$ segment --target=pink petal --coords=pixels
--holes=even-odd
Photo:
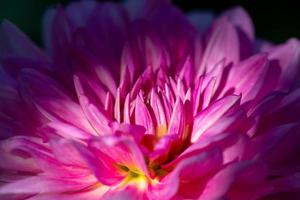
[[[295,39],[290,39],[284,44],[276,46],[272,48],[268,51],[269,55],[269,59],[271,60],[271,66],[274,67],[279,66],[282,72],[280,76],[279,85],[278,84],[279,89],[283,88],[284,89],[288,88],[297,81],[297,76],[299,75],[300,59],[300,44],[299,40]]]
[[[255,36],[254,33],[254,26],[252,21],[249,15],[246,11],[246,10],[241,7],[235,7],[231,9],[226,11],[223,15],[227,17],[234,25],[238,27],[248,36],[251,41],[253,41]]]
[[[226,65],[232,63],[234,64],[238,62],[240,58],[239,48],[239,42],[237,33],[233,25],[229,22],[227,18],[222,17],[213,24],[211,32],[208,36],[205,52],[204,53],[200,70],[207,69],[204,71],[210,72],[213,67],[224,58],[226,59]],[[228,46],[231,46],[230,50],[228,50]]]
[[[111,162],[111,160],[102,161],[100,157],[93,153],[93,152],[83,145],[79,143],[74,143],[74,144],[76,148],[91,170],[97,178],[102,184],[109,185],[113,185],[121,181],[123,176],[119,173],[118,173],[116,169]]]
[[[104,194],[104,196],[100,199],[107,200],[143,200],[147,198],[143,196],[145,195],[140,191],[139,190],[132,187],[126,187],[121,190],[115,189],[117,190],[111,190]]]
[[[81,157],[77,150],[74,146],[72,142],[64,139],[57,138],[53,137],[55,138],[50,139],[50,144],[51,148],[56,159],[65,165],[69,166],[82,167],[86,167],[84,160]]]
[[[152,118],[148,110],[148,109],[145,104],[141,92],[137,97],[135,103],[135,121],[137,125],[140,125],[145,127],[147,131],[147,134],[155,134],[155,130],[153,120],[152,122]]]
[[[268,80],[267,78],[271,73],[268,74],[269,64],[266,54],[257,54],[244,61],[233,67],[229,75],[228,80],[230,80],[223,90],[223,93],[233,88],[235,94],[242,94],[242,102],[246,102],[254,99],[257,97],[262,97],[268,93],[269,91],[265,89],[267,85],[266,82]],[[276,74],[272,78],[273,88],[276,83]]]
[[[192,132],[192,136],[191,140],[192,142],[196,142],[199,138],[209,127],[213,126],[216,121],[220,118],[227,112],[235,107],[235,105],[239,104],[240,98],[240,96],[228,96],[219,100],[201,112],[197,115],[194,121],[194,124]]]
[[[150,99],[150,104],[153,110],[156,120],[158,126],[163,126],[167,127],[167,123],[165,113],[163,104],[160,97],[156,92],[154,89],[152,89]]]
[[[124,119],[120,118],[122,117],[121,102],[121,91],[119,87],[116,93],[116,98],[114,106],[114,118],[119,122],[120,122]]]
[[[90,124],[93,128],[94,129],[92,133],[94,132],[94,130],[100,135],[106,134],[110,132],[109,129],[108,124],[109,120],[108,115],[104,112],[106,111],[97,109],[102,107],[97,107],[89,101],[91,100],[95,102],[96,101],[92,99],[94,98],[88,98],[85,93],[86,91],[84,90],[79,78],[76,76],[74,76],[74,81],[75,87],[79,100],[82,109],[85,116],[88,120]]]
[[[82,111],[80,106],[74,102],[65,100],[55,99],[50,100],[47,98],[37,98],[36,101],[37,106],[40,112],[51,121],[55,121],[59,120],[64,121],[73,125],[91,134],[95,134],[93,129],[89,122],[84,115]]]
[[[148,195],[150,199],[155,199],[159,198],[168,199],[172,198],[177,192],[184,190],[188,190],[188,182],[192,182],[198,178],[205,176],[205,174],[215,171],[220,165],[222,161],[221,153],[215,149],[214,150],[202,153],[199,153],[184,159],[178,163],[174,170],[166,176],[158,183],[153,185],[149,187]],[[196,191],[191,191],[193,194],[187,192],[188,198],[195,198],[196,193],[200,193],[200,186]],[[198,185],[205,185],[205,182],[203,182]],[[201,179],[197,181],[201,182]]]
[[[66,139],[75,139],[84,140],[88,139],[92,136],[91,134],[86,132],[75,126],[59,121],[55,121],[47,123],[47,125],[50,129],[50,131],[45,130],[45,133],[48,134],[53,134],[53,132],[54,132]]]
[[[183,137],[185,133],[184,132],[187,127],[186,126],[185,112],[183,103],[181,99],[179,98],[178,97],[174,106],[173,110],[169,123],[168,134],[176,134],[181,137]]]
[[[98,200],[110,189],[106,186],[101,185],[101,186],[95,189],[91,190],[89,189],[91,188],[87,188],[80,192],[70,193],[62,193],[54,194],[56,193],[39,194],[35,196],[30,198],[30,200],[51,200],[55,199],[64,200],[75,200],[73,199],[82,200],[87,200],[85,199],[94,200]]]
[[[119,165],[131,167],[132,166],[139,170],[143,172],[147,175],[147,169],[145,164],[144,159],[139,149],[133,140],[129,138],[122,136],[104,136],[90,141],[88,146],[86,147],[78,143],[75,144],[78,150],[101,183],[108,185],[113,185],[118,183],[124,178],[124,174],[122,174],[116,166]]]
[[[52,179],[41,176],[36,176],[38,177],[32,177],[17,181],[0,187],[0,197],[5,194],[6,195],[16,194],[21,195],[28,194],[49,193],[54,193],[67,192],[79,190],[83,189],[94,183],[92,182],[86,182],[86,180],[81,180],[81,182],[72,180],[74,181],[59,179]]]
[[[227,196],[233,195],[234,200],[239,198],[234,198],[234,191],[236,186],[236,190],[239,190],[239,183],[241,188],[244,183],[251,192],[250,193],[246,192],[243,197],[241,194],[244,191],[240,190],[240,198],[246,199],[252,199],[248,197],[252,196],[253,200],[257,198],[257,194],[259,198],[260,193],[264,188],[260,185],[265,175],[265,170],[261,163],[256,162],[252,161],[245,161],[247,162],[242,162],[234,164],[229,165],[222,170],[217,173],[207,184],[203,192],[198,199],[200,200],[217,199],[225,198]],[[253,191],[251,191],[252,187],[249,186],[256,186]]]

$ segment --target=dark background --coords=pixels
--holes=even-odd
[[[295,3],[298,1],[282,0],[278,1],[256,0],[241,1],[219,0],[174,0],[172,1],[182,9],[186,11],[201,9],[211,10],[217,14],[228,8],[237,5],[243,6],[250,14],[255,24],[257,37],[263,38],[277,43],[286,41],[289,37],[295,37],[300,38],[300,7]],[[0,0],[0,20],[7,18],[19,27],[35,41],[39,43],[41,42],[41,22],[44,11],[50,6],[56,5],[60,3],[64,5],[72,1],[62,0]]]

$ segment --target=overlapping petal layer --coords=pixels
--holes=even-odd
[[[251,19],[243,8],[237,7],[227,11],[209,24],[203,18],[212,19],[214,15],[207,13],[190,15],[188,19],[182,12],[168,1],[131,0],[123,4],[101,3],[94,1],[75,2],[64,9],[60,7],[48,10],[44,19],[44,37],[45,51],[39,48],[15,26],[7,21],[2,22],[0,30],[0,182],[0,199],[28,199],[32,200],[65,199],[87,200],[98,199],[195,199],[203,200],[222,199],[238,199],[276,199],[278,195],[284,199],[296,197],[300,192],[300,165],[298,144],[300,140],[300,94],[298,77],[300,72],[300,41],[292,38],[280,46],[256,41]]]

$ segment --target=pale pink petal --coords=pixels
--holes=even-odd
[[[206,47],[202,60],[201,68],[199,70],[208,72],[220,61],[225,58],[226,60],[226,65],[232,63],[234,64],[238,62],[240,58],[238,36],[235,28],[227,18],[223,17],[214,22],[212,29],[208,36]],[[231,46],[230,50],[228,50],[228,46]]]
[[[152,118],[148,110],[148,109],[145,104],[143,99],[142,94],[139,94],[136,99],[135,102],[135,121],[137,125],[140,125],[145,127],[147,131],[147,134],[155,134],[154,123],[153,124]]]
[[[234,25],[238,27],[253,41],[255,36],[254,33],[254,26],[252,21],[249,15],[244,8],[238,6],[226,11],[223,15],[229,18],[229,19]]]
[[[272,73],[268,74],[269,62],[267,58],[267,54],[258,54],[253,56],[246,60],[234,66],[230,73],[228,78],[228,82],[223,90],[223,93],[233,88],[235,94],[242,94],[242,102],[246,102],[255,99],[258,95],[263,96],[269,91],[264,91],[264,87],[266,87],[266,82],[267,78],[266,77]],[[276,85],[276,75],[272,79],[273,85]]]
[[[216,121],[220,118],[227,112],[235,107],[235,105],[238,105],[240,100],[240,96],[228,96],[219,100],[206,109],[201,112],[195,117],[194,124],[192,132],[192,136],[191,140],[192,142],[196,142],[203,133],[205,131],[210,127],[213,126]]]

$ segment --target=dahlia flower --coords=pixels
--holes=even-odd
[[[0,199],[58,200],[143,199],[148,200],[187,199],[210,200],[222,199],[239,200],[253,200],[298,199],[300,194],[300,91],[299,84],[300,42],[296,39],[290,39],[286,43],[277,45],[255,38],[253,24],[247,12],[242,7],[235,7],[218,16],[207,13],[196,12],[185,15],[168,1],[130,0],[122,4],[87,1],[74,2],[65,8],[60,7],[51,9],[45,14],[43,30],[44,48],[40,48],[10,22],[3,20],[0,30],[0,161]]]

